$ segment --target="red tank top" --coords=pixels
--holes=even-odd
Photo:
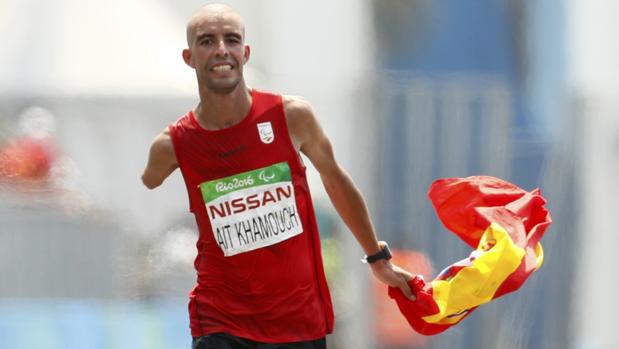
[[[229,128],[213,131],[202,128],[191,111],[169,127],[178,163],[187,186],[190,208],[195,216],[199,230],[198,253],[195,263],[197,274],[197,284],[190,293],[189,313],[192,337],[196,337],[218,332],[225,332],[236,336],[267,343],[303,341],[323,337],[333,329],[333,313],[331,300],[323,269],[317,225],[304,167],[289,135],[281,96],[252,90],[252,107],[247,116],[239,123]]]

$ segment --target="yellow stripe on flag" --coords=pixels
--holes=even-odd
[[[536,271],[540,268],[543,263],[544,259],[544,254],[543,249],[541,243],[538,242],[535,247],[536,263]]]
[[[448,280],[432,281],[433,297],[439,308],[439,312],[433,315],[423,317],[423,320],[429,323],[449,324],[456,323],[463,316],[467,314],[466,310],[475,307],[492,300],[496,291],[507,278],[511,274],[517,269],[525,255],[525,250],[515,245],[506,230],[496,223],[492,223],[484,233],[476,250],[477,257],[470,266],[463,268],[452,278]]]

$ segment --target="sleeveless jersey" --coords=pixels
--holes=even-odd
[[[317,225],[304,167],[289,135],[281,96],[252,90],[252,104],[249,112],[241,122],[229,128],[213,131],[202,128],[191,111],[169,127],[171,137],[178,163],[187,187],[190,209],[195,216],[199,230],[195,263],[197,274],[197,284],[190,293],[189,307],[191,332],[193,337],[222,332],[264,343],[305,341],[323,337],[332,331],[334,317],[330,296],[323,269]]]

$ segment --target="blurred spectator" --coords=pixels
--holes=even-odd
[[[47,186],[49,182],[51,169],[58,156],[58,152],[53,137],[55,129],[55,117],[48,111],[40,107],[34,106],[26,109],[20,116],[17,134],[0,146],[0,181],[16,184],[23,183],[36,184]]]

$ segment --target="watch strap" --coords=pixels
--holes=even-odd
[[[369,256],[366,256],[363,261],[369,264],[375,263],[377,261],[382,259],[389,260],[392,258],[391,252],[390,251],[388,245],[385,245],[381,250],[374,254]]]

